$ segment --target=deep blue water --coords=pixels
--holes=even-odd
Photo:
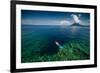
[[[40,51],[50,53],[57,52],[58,48],[58,47],[55,43],[55,41],[59,42],[62,46],[64,44],[71,40],[77,40],[81,39],[79,40],[89,41],[90,37],[90,27],[87,27],[73,26],[57,25],[23,25],[22,23],[21,30],[21,42],[22,46],[21,44],[22,50],[23,50],[27,49],[31,51]]]

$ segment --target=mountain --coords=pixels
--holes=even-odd
[[[74,23],[70,26],[76,26],[85,27],[89,27],[89,25],[82,25],[78,23]]]

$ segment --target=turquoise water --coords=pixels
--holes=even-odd
[[[56,61],[63,60],[64,59],[65,61],[65,58],[72,60],[76,59],[76,57],[75,58],[71,58],[72,56],[69,58],[66,56],[65,55],[63,59],[62,58],[60,59],[61,58],[55,59],[51,59],[49,60],[49,58],[54,58],[52,56],[56,55],[56,53],[57,55],[60,49],[55,43],[55,41],[59,42],[60,45],[66,48],[66,44],[68,49],[68,46],[70,46],[71,43],[76,49],[77,47],[78,46],[74,46],[77,44],[81,47],[83,48],[80,48],[78,47],[78,50],[74,50],[72,49],[74,52],[73,56],[75,54],[76,56],[83,55],[79,58],[79,56],[77,59],[89,59],[90,48],[89,43],[90,45],[90,27],[85,27],[75,26],[55,25],[22,25],[21,28],[21,58],[22,62],[35,62],[48,61],[53,61],[51,60]],[[48,56],[50,57],[46,59],[47,58],[43,56]],[[42,58],[41,60],[39,59],[38,61],[38,58]],[[70,47],[69,48],[71,49]],[[67,51],[68,53],[68,50]]]

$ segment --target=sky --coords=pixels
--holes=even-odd
[[[70,25],[74,23],[75,22],[76,23],[80,23],[82,25],[89,25],[90,23],[90,14],[88,13],[83,13],[69,12],[63,12],[49,11],[43,11],[29,10],[21,10],[21,24],[24,25]]]

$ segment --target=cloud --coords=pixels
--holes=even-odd
[[[33,25],[36,21],[35,21],[31,19],[32,20],[28,19],[22,19],[21,22],[23,24],[29,25]]]
[[[79,18],[81,15],[78,16],[78,15],[73,14],[71,15],[74,20],[74,23],[81,23],[81,20]]]
[[[73,24],[69,21],[65,20],[61,20],[60,23],[60,24],[65,25],[70,25]]]
[[[22,19],[21,22],[22,24],[27,25],[52,25],[54,22],[54,20],[50,20],[46,19],[47,20],[41,19]]]
[[[73,23],[67,20],[51,20],[53,19],[49,20],[45,19],[47,20],[41,19],[42,20],[38,19],[22,19],[21,22],[21,24],[28,25],[71,25]]]

